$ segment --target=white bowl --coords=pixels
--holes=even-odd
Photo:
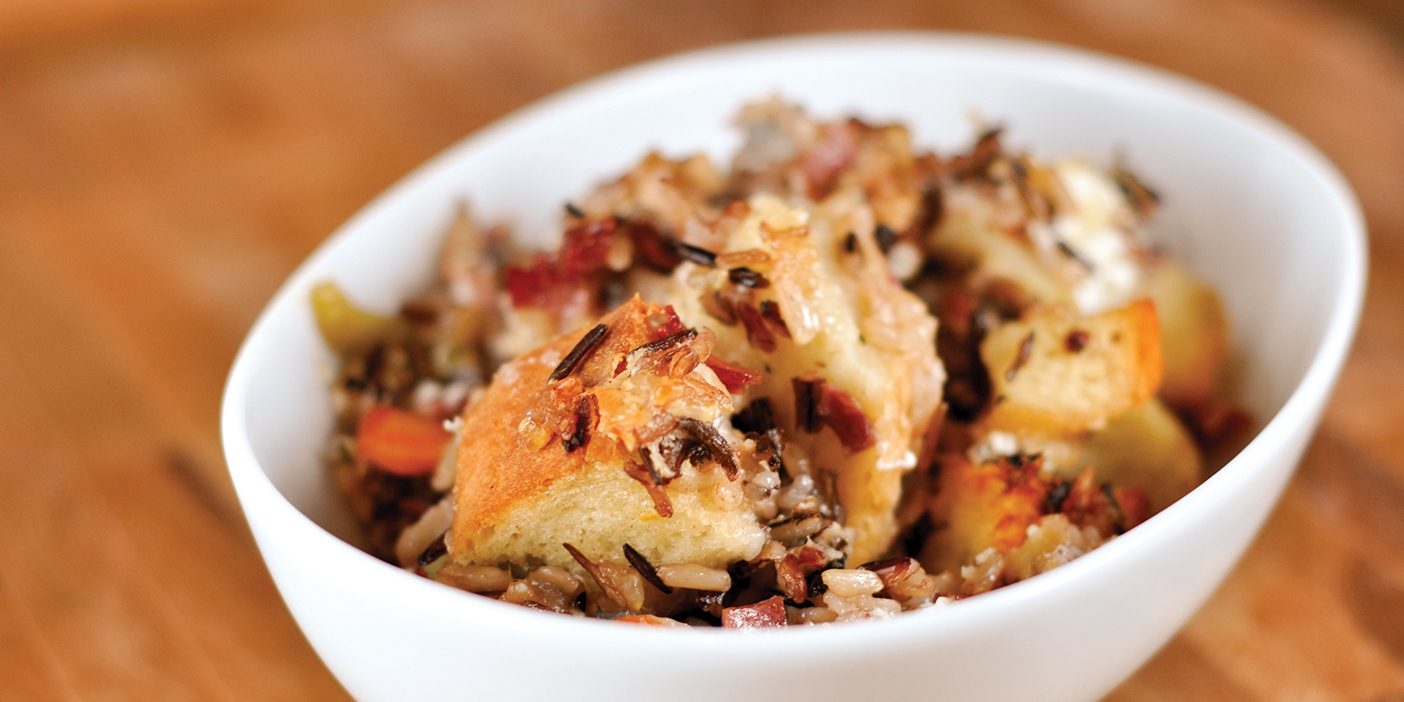
[[[365,699],[523,698],[696,699],[867,699],[901,692],[961,699],[1087,699],[1106,693],[1152,655],[1197,609],[1240,557],[1295,468],[1346,354],[1361,307],[1365,237],[1357,205],[1345,181],[1313,148],[1274,120],[1234,99],[1166,73],[1087,53],[1025,42],[938,34],[861,34],[781,40],[708,50],[629,69],[564,92],[502,120],[438,156],[371,204],[333,235],[283,286],[251,331],[228,378],[221,425],[230,472],[253,533],[283,598],[317,652],[351,693]],[[1238,457],[1186,497],[1119,539],[1064,567],[977,598],[877,622],[754,633],[638,627],[540,613],[437,585],[374,559],[354,547],[354,532],[318,457],[331,425],[326,373],[333,361],[316,333],[307,294],[314,282],[334,278],[356,297],[388,310],[427,282],[435,249],[457,200],[470,197],[480,217],[513,219],[528,239],[548,234],[565,199],[622,170],[652,146],[679,154],[702,148],[724,155],[735,143],[728,121],[741,102],[772,92],[800,101],[822,116],[851,112],[910,124],[919,144],[948,150],[969,141],[971,110],[1009,126],[1009,141],[1047,156],[1082,154],[1104,162],[1116,149],[1167,196],[1157,231],[1171,250],[1221,290],[1234,326],[1233,346],[1243,365],[1241,399],[1267,426]]]

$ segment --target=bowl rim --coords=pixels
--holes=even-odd
[[[412,170],[346,220],[302,261],[264,307],[239,348],[226,383],[221,408],[221,433],[230,474],[249,522],[249,497],[258,493],[260,509],[276,510],[282,524],[295,524],[332,553],[380,566],[380,573],[418,607],[448,618],[507,626],[525,631],[548,625],[555,633],[589,635],[604,645],[654,645],[665,637],[672,646],[693,645],[728,659],[768,655],[809,655],[842,647],[891,646],[893,641],[952,636],[981,626],[989,612],[1012,611],[1083,580],[1170,530],[1181,515],[1200,510],[1224,490],[1254,479],[1254,467],[1305,427],[1311,427],[1326,401],[1348,353],[1363,305],[1366,271],[1366,232],[1359,204],[1343,175],[1314,146],[1275,118],[1233,96],[1171,72],[1123,58],[1048,42],[957,32],[909,31],[867,31],[799,35],[726,44],[667,56],[609,72],[548,95],[479,128]],[[813,51],[878,53],[897,50],[942,53],[1044,68],[1077,69],[1076,78],[1130,85],[1197,105],[1225,120],[1242,125],[1294,158],[1319,181],[1341,230],[1335,233],[1343,252],[1327,327],[1293,391],[1245,448],[1192,491],[1134,529],[1066,565],[972,599],[856,626],[782,628],[757,636],[738,636],[733,632],[637,626],[538,612],[442,586],[379,560],[335,536],[302,512],[274,485],[257,460],[244,422],[248,389],[274,317],[310,284],[313,273],[372,213],[412,192],[445,166],[504,134],[570,103],[678,72],[706,71],[714,63],[767,60]]]

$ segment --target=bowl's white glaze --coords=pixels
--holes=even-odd
[[[279,291],[248,336],[227,382],[222,420],[225,451],[235,487],[264,558],[289,608],[316,650],[350,692],[365,699],[598,697],[612,699],[865,699],[898,692],[955,699],[1086,699],[1105,693],[1139,666],[1186,621],[1233,566],[1278,498],[1318,420],[1353,335],[1364,287],[1364,234],[1358,207],[1344,180],[1313,148],[1272,119],[1224,95],[1164,73],[1091,54],[1025,42],[940,34],[860,34],[782,40],[708,50],[629,69],[564,92],[500,121],[440,155],[365,208],[324,244]],[[741,102],[772,92],[805,103],[819,116],[849,112],[908,123],[919,143],[947,151],[969,141],[971,110],[1009,127],[1008,142],[1049,157],[1079,154],[1104,163],[1115,150],[1167,196],[1157,232],[1171,250],[1221,290],[1234,324],[1233,346],[1243,369],[1240,397],[1267,426],[1238,457],[1185,498],[1121,538],[1063,568],[974,599],[878,622],[749,634],[627,626],[539,613],[442,587],[362,554],[318,456],[330,426],[326,380],[332,360],[319,339],[306,299],[311,284],[329,278],[387,310],[425,283],[437,244],[457,200],[470,198],[480,218],[514,220],[522,237],[544,240],[564,200],[625,168],[650,147],[677,155],[702,148],[723,156],[735,143],[727,124]]]

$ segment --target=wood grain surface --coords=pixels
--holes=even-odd
[[[1386,0],[1332,6],[1282,0],[893,2],[528,2],[189,0],[5,0],[0,6],[0,477],[0,696],[7,699],[338,699],[346,696],[309,648],[279,600],[244,525],[224,470],[217,430],[218,395],[238,342],[276,286],[321,239],[360,205],[432,153],[510,110],[581,79],[640,60],[721,42],[789,33],[869,28],[940,28],[1034,37],[1093,48],[1176,70],[1244,97],[1300,130],[1338,164],[1358,191],[1372,232],[1369,296],[1354,354],[1297,477],[1250,553],[1212,600],[1165,649],[1112,695],[1117,700],[1404,700],[1404,362],[1404,112],[1404,14]]]

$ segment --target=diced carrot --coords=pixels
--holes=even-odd
[[[438,465],[443,451],[451,436],[436,419],[386,405],[375,405],[361,418],[357,431],[357,449],[361,459],[386,472],[402,476],[428,475]]]

